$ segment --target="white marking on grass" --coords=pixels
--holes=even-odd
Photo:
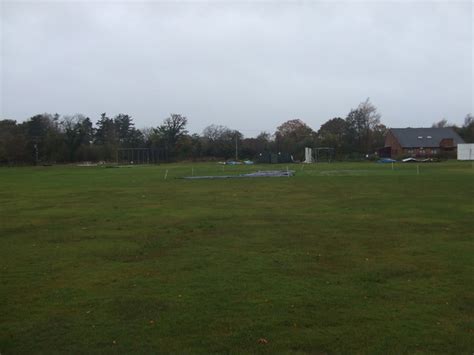
[[[368,170],[352,170],[347,169],[343,170],[326,170],[319,172],[319,175],[332,176],[363,176],[370,175],[372,171]]]

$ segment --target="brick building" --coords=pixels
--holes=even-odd
[[[453,152],[451,154],[456,155],[457,145],[464,142],[462,138],[451,128],[391,128],[388,132],[385,138],[385,147],[379,150],[380,157],[388,157],[395,158],[403,156],[422,157],[429,157],[438,156],[443,153]]]

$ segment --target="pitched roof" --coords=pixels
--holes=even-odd
[[[454,144],[456,145],[464,142],[462,138],[451,128],[392,128],[390,130],[402,147],[439,147],[442,140],[445,139],[453,139]]]

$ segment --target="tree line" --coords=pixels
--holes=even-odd
[[[104,112],[94,124],[90,117],[79,114],[68,116],[44,113],[36,115],[21,123],[7,119],[0,120],[0,164],[69,163],[87,161],[116,161],[118,149],[135,148],[149,148],[158,151],[160,160],[165,161],[222,159],[254,159],[264,152],[283,153],[291,154],[295,160],[304,160],[304,147],[330,147],[335,149],[337,159],[359,159],[383,146],[387,127],[380,122],[381,116],[374,105],[367,99],[349,112],[346,117],[336,117],[328,120],[316,131],[299,119],[289,120],[280,125],[273,134],[262,132],[255,138],[246,137],[239,131],[220,125],[211,125],[205,128],[201,134],[190,134],[187,129],[188,119],[181,114],[172,114],[155,128],[136,129],[132,116],[121,113],[111,118]],[[438,127],[453,126],[464,139],[469,142],[474,142],[474,117],[468,114],[462,127],[449,125],[445,119],[433,125]]]

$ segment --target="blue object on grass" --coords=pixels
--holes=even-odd
[[[390,163],[397,162],[396,160],[388,158],[383,158],[377,161],[379,163]]]

